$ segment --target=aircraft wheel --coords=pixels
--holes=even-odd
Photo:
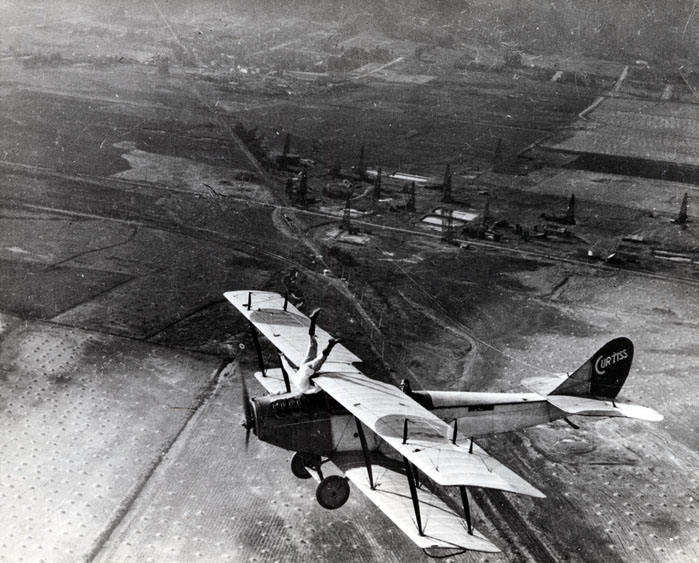
[[[308,471],[306,465],[306,460],[303,454],[297,452],[292,456],[291,461],[291,470],[294,476],[300,479],[308,479],[312,476]]]
[[[344,505],[348,498],[350,493],[350,489],[347,478],[337,475],[330,475],[322,480],[318,485],[316,491],[316,497],[319,503],[323,508],[330,509],[336,509]]]

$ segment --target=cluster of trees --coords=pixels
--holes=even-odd
[[[472,27],[481,40],[493,43],[512,41],[531,51],[549,51],[559,49],[565,52],[573,51],[593,55],[641,58],[656,63],[685,60],[699,54],[699,16],[697,2],[689,0],[554,0],[544,3],[533,0],[521,0],[515,3],[498,0],[473,0],[462,17],[461,26]]]
[[[42,68],[69,65],[80,62],[87,62],[97,67],[103,68],[126,63],[131,64],[135,62],[134,60],[126,57],[115,55],[101,55],[97,56],[87,55],[80,55],[75,58],[64,58],[60,52],[45,53],[39,52],[33,54],[22,60],[22,65],[26,68]]]
[[[463,43],[514,44],[527,51],[544,53],[559,52],[628,59],[639,58],[655,64],[670,62],[681,64],[699,56],[699,2],[695,0],[546,0],[517,0],[435,0],[429,3],[422,0],[355,0],[350,8],[341,0],[305,0],[305,4],[313,4],[317,13],[321,6],[323,16],[343,20],[350,29],[356,19],[393,37],[411,39],[445,47]],[[294,3],[298,13],[304,2]]]
[[[60,52],[53,52],[49,54],[36,53],[25,59],[23,59],[22,63],[25,68],[37,68],[51,66],[56,66],[72,64],[72,60],[64,59]]]
[[[533,52],[572,52],[594,56],[629,58],[640,58],[656,64],[689,60],[699,55],[699,3],[695,0],[551,0],[544,2],[536,0],[441,0],[435,3],[426,3],[416,0],[405,0],[398,9],[394,3],[383,0],[375,21],[382,21],[382,28],[406,35],[413,27],[413,33],[433,35],[434,42],[442,42],[445,33],[458,41],[469,42],[478,41],[491,44],[516,43],[520,48]],[[391,14],[393,23],[383,25]]]
[[[292,49],[286,50],[280,49],[266,54],[264,58],[264,64],[279,70],[313,72],[323,71],[326,69],[317,67],[318,56],[309,54]]]
[[[390,61],[392,57],[391,52],[387,49],[381,47],[377,47],[372,49],[365,49],[357,47],[353,47],[343,52],[341,55],[330,57],[327,64],[328,70],[341,72],[346,71],[360,67],[371,62],[377,62],[382,63]]]
[[[326,20],[338,24],[338,36],[349,36],[373,30],[398,39],[410,39],[433,46],[458,48],[460,44],[482,43],[499,46],[506,45],[534,53],[578,54],[627,60],[642,59],[654,65],[672,63],[675,68],[699,57],[699,0],[500,0],[358,0],[299,0],[292,2],[281,0],[228,0],[224,4],[217,0],[202,0],[196,3],[178,0],[159,5],[189,49],[185,48],[162,30],[162,14],[153,7],[142,6],[137,0],[126,0],[116,7],[109,0],[95,0],[109,25],[75,26],[69,23],[62,24],[67,34],[92,36],[116,44],[169,46],[171,50],[171,62],[193,67],[198,63],[190,49],[195,50],[200,60],[224,65],[236,63],[245,66],[252,53],[265,50],[266,42],[278,43],[286,39],[275,34],[284,34],[290,39],[308,31],[308,21]],[[191,22],[195,15],[220,14],[226,16],[233,14],[254,16],[257,21],[269,21],[272,25],[260,27],[257,33],[243,33],[245,41],[237,37],[238,31],[209,29],[192,35]],[[337,54],[328,61],[328,70],[345,71],[372,62],[388,61],[391,55],[384,49],[369,50],[354,48]],[[278,56],[289,60],[273,61],[295,70],[316,70],[314,56],[289,55],[280,50]],[[36,64],[55,64],[60,61],[36,60]],[[279,27],[273,23],[284,19],[287,25]]]
[[[172,58],[183,66],[190,67],[197,67],[197,61],[191,49],[184,48],[180,42],[175,41],[171,41],[168,46],[169,46],[172,52]]]

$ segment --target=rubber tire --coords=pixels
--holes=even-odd
[[[296,477],[300,479],[307,479],[311,478],[311,474],[308,472],[303,454],[297,452],[292,456],[290,464],[292,473]]]
[[[319,504],[324,508],[331,510],[339,508],[345,504],[349,497],[350,489],[347,478],[339,475],[331,475],[321,480],[316,489],[316,497]]]

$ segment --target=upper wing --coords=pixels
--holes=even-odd
[[[284,297],[276,293],[256,291],[232,291],[223,294],[246,318],[248,318],[257,328],[279,351],[294,364],[298,367],[304,361],[309,342],[308,330],[310,323],[309,318],[298,310],[290,303],[285,303]],[[342,345],[336,345],[329,356],[329,360],[346,364],[362,361]],[[318,346],[321,351],[331,338],[330,334],[317,327],[315,333],[318,340]]]
[[[316,375],[315,383],[436,483],[445,486],[474,486],[496,489],[539,497],[546,496],[496,460],[475,444],[471,445],[464,436],[457,434],[456,443],[452,443],[453,429],[447,424],[394,386],[370,379],[351,366],[327,363],[324,368],[331,371]]]

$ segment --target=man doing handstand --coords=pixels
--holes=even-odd
[[[304,394],[312,394],[317,393],[322,390],[314,384],[312,379],[327,359],[332,349],[341,339],[331,339],[320,355],[317,352],[318,345],[315,333],[316,320],[320,310],[317,309],[310,314],[311,324],[309,330],[310,341],[306,356],[293,378],[295,385],[300,392]]]

